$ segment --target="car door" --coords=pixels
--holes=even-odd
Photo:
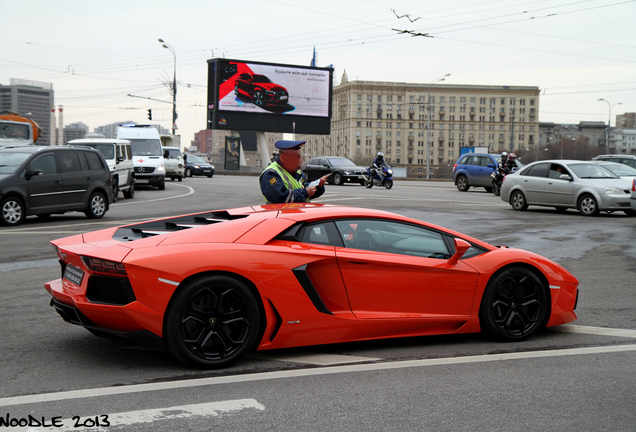
[[[318,177],[316,174],[317,168],[318,158],[314,158],[310,160],[305,164],[304,172],[306,173],[308,181],[312,181]]]
[[[575,206],[574,199],[574,185],[571,179],[573,178],[572,173],[568,171],[566,167],[560,164],[553,163],[550,166],[544,192],[546,201],[551,204],[559,204],[571,206]],[[561,179],[560,176],[564,174],[569,175],[571,180]]]
[[[63,205],[62,175],[58,171],[57,161],[54,152],[48,152],[35,156],[29,164],[27,171],[41,170],[43,174],[32,176],[27,180],[28,200],[29,213],[43,213],[57,209],[61,209]]]
[[[474,156],[478,159],[479,167],[476,175],[475,184],[477,186],[488,187],[492,186],[492,179],[491,175],[494,170],[494,162],[492,160],[489,156]],[[493,167],[489,167],[488,165],[492,165]]]
[[[550,163],[540,163],[533,165],[526,169],[520,174],[519,183],[523,189],[524,194],[528,203],[545,204],[547,203],[544,192],[547,181],[547,177]]]
[[[130,172],[129,165],[127,162],[126,146],[122,144],[117,144],[116,147],[116,167],[115,171],[117,172],[119,178],[118,185],[123,186],[128,185]]]
[[[87,186],[91,181],[91,173],[88,169],[86,163],[81,164],[77,151],[71,150],[61,151],[56,152],[59,168],[62,178],[63,204],[65,208],[71,209],[80,209],[85,207],[88,200],[87,191]]]
[[[471,314],[478,272],[462,261],[453,266],[446,264],[451,254],[441,233],[414,225],[386,220],[359,219],[334,221],[344,242],[344,247],[336,247],[336,255],[353,313],[360,319],[389,318],[431,318],[437,322],[446,320],[453,321]]]
[[[479,173],[481,169],[480,160],[478,156],[473,155],[468,158],[466,162],[466,166],[465,170],[467,175],[469,185],[476,186],[474,185],[479,185]]]

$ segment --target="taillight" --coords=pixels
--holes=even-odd
[[[632,190],[632,192],[636,192],[636,177],[633,181]]]
[[[454,172],[457,166],[457,164],[454,164],[453,168],[453,172]]]
[[[96,258],[88,257],[82,257],[83,261],[87,268],[93,272],[112,275],[125,276],[127,275],[126,271],[122,263],[104,260]]]

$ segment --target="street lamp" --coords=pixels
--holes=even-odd
[[[609,146],[609,136],[611,121],[611,113],[612,107],[617,105],[621,105],[623,103],[617,103],[613,105],[608,101],[602,98],[601,98],[596,101],[603,101],[607,103],[609,108],[608,123],[606,135],[606,146]]]
[[[430,105],[431,100],[430,95],[431,85],[437,82],[445,81],[445,77],[452,75],[449,73],[437,78],[430,82],[428,88],[427,113],[427,121],[426,148],[427,152],[426,157],[426,179],[430,179],[430,172],[429,174],[430,166],[430,118],[431,114]]]
[[[169,44],[165,43],[163,39],[159,38],[158,42],[162,43],[163,48],[169,49],[172,52],[174,60],[173,86],[172,91],[173,89],[173,102],[172,125],[172,134],[175,135],[176,119],[177,115],[176,114],[176,96],[177,92],[176,81],[176,55],[175,51]]]

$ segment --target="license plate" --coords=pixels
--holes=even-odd
[[[145,179],[135,179],[135,183],[149,183],[149,180]]]
[[[287,100],[288,97],[286,96],[282,96],[281,95],[280,100]]]
[[[211,170],[205,170],[202,172],[211,172]]]
[[[71,265],[67,265],[64,274],[63,278],[78,286],[80,286],[82,282],[85,272],[78,268]]]

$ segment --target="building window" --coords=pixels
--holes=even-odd
[[[357,100],[362,100],[362,95],[360,94],[357,95]]]

